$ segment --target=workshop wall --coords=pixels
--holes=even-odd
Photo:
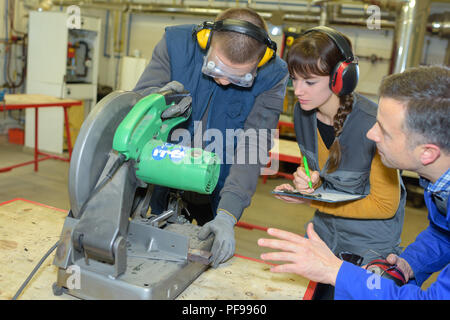
[[[337,29],[347,34],[352,40],[357,55],[369,57],[372,55],[378,60],[372,63],[369,59],[360,58],[360,82],[357,89],[362,92],[370,94],[375,94],[379,83],[383,77],[388,73],[392,46],[392,42],[393,30],[366,30],[361,28],[347,27],[337,27]],[[165,27],[171,25],[199,23],[205,20],[205,18],[197,17],[180,17],[160,16],[144,14],[133,14],[132,19],[128,54],[150,59],[155,45],[159,42],[163,35]],[[104,71],[99,73],[99,83],[112,86],[114,77],[112,74],[115,70],[111,65],[112,58],[107,58],[102,55],[100,69]],[[281,48],[282,35],[275,36],[270,35],[277,43],[279,48]]]
[[[82,15],[96,16],[102,19],[101,50],[99,66],[99,84],[109,86],[115,89],[120,87],[121,70],[120,66],[124,55],[135,56],[149,60],[155,45],[162,38],[165,26],[188,23],[197,23],[212,18],[197,16],[188,17],[134,13],[129,15],[112,10],[88,9],[81,7]],[[392,48],[393,30],[371,30],[360,27],[340,26],[336,28],[347,34],[352,39],[356,54],[360,59],[360,82],[356,90],[371,95],[375,95],[380,80],[388,73]],[[27,17],[28,9],[24,7],[24,0],[5,0],[0,3],[0,22],[0,40],[0,86],[5,83],[5,47],[6,31],[11,28],[5,25],[5,17],[7,5],[15,2],[14,19],[14,26],[16,30],[23,32],[27,31]],[[425,38],[422,57],[422,64],[435,64],[443,63],[448,46],[448,39],[427,34]],[[279,5],[290,6],[295,5],[304,10],[309,3],[291,0],[283,1],[283,4],[277,4],[273,1],[262,0],[251,4],[257,9],[287,9]],[[13,52],[10,73],[14,78],[20,75],[21,62],[23,58],[17,48],[12,48]],[[431,13],[449,11],[450,3],[433,3],[431,7]],[[185,0],[185,5],[205,5],[205,0]],[[221,1],[224,7],[236,5],[236,1]],[[280,47],[282,36],[278,35],[273,37]],[[51,10],[66,10],[66,7],[55,7]],[[147,0],[139,0],[134,2],[148,3],[153,1]],[[173,3],[173,1],[162,0],[157,3]],[[17,92],[23,92],[23,87],[20,87]],[[320,10],[313,7],[312,10]],[[27,0],[29,4],[31,0]]]
[[[391,61],[392,47],[394,31],[389,29],[371,30],[365,28],[349,26],[335,26],[338,30],[348,35],[352,41],[356,54],[359,58],[360,70],[360,80],[357,90],[375,98],[379,84],[384,76],[388,74]],[[128,43],[124,45],[128,55],[140,57],[150,60],[154,46],[162,38],[165,27],[172,25],[198,23],[212,18],[195,16],[191,17],[170,16],[143,14],[132,14]],[[421,64],[442,64],[446,53],[448,40],[437,36],[426,35],[424,44]],[[114,81],[116,75],[115,70],[121,59],[101,55],[100,64],[99,83],[113,87],[115,83],[120,83],[120,81]],[[270,35],[277,43],[279,48],[281,47],[282,35]],[[86,10],[87,14],[92,14],[103,17],[105,12]],[[439,6],[432,11],[442,10],[442,6]],[[105,22],[103,18],[103,32],[105,29]],[[108,30],[111,31],[111,22]],[[450,11],[450,5],[447,6]]]
[[[13,82],[13,84],[20,84],[20,80],[22,76],[23,63],[26,59],[22,52],[22,42],[18,41],[13,44],[7,40],[11,40],[11,35],[21,38],[27,31],[27,20],[24,16],[26,12],[23,7],[23,4],[18,0],[2,0],[0,3],[0,90],[7,86],[7,82]],[[23,81],[23,85],[19,86],[16,90],[22,93],[25,81]],[[9,64],[9,81],[6,72],[8,62]],[[13,30],[11,30],[11,18],[13,22]]]
[[[353,43],[354,49],[360,61],[360,80],[357,90],[370,96],[375,99],[379,84],[384,76],[388,74],[391,61],[392,47],[394,31],[392,29],[370,30],[366,28],[356,27],[339,26],[335,27],[349,36]],[[150,60],[153,48],[163,35],[165,27],[171,25],[197,23],[212,18],[195,16],[189,17],[154,15],[146,14],[132,14],[128,42],[125,48],[129,55],[141,57]],[[448,40],[437,36],[426,35],[424,44],[421,64],[438,64],[443,63],[447,48]],[[120,70],[117,65],[121,60],[117,58],[109,58],[102,56],[100,60],[100,68],[99,83],[115,87],[113,86],[121,81],[114,80],[117,75],[120,79]],[[431,13],[444,11],[450,9],[450,4],[432,3]],[[259,1],[254,5],[259,9],[274,9],[275,5],[269,1]],[[282,35],[271,35],[281,49]],[[189,5],[201,5],[202,0],[195,4],[190,0]],[[119,74],[114,73],[117,68]],[[269,28],[273,26],[269,22]],[[101,12],[91,13],[102,14]],[[103,23],[105,28],[105,19]]]

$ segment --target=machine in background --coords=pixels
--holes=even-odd
[[[67,12],[39,11],[30,12],[28,30],[29,30],[26,93],[33,94],[44,94],[56,97],[80,100],[84,100],[84,111],[82,117],[86,118],[92,107],[96,104],[99,58],[99,39],[101,28],[101,19],[92,17],[81,16],[80,29],[73,29],[68,22],[69,18]],[[39,145],[42,150],[59,154],[63,152],[64,117],[61,108],[47,108],[39,111]],[[34,147],[34,110],[26,110],[25,117],[25,147]]]

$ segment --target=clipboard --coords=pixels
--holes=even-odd
[[[321,186],[312,193],[308,194],[302,193],[296,190],[293,191],[283,190],[282,191],[274,190],[270,193],[284,196],[288,196],[302,198],[324,202],[332,203],[336,203],[340,202],[358,200],[363,198],[367,195],[357,194],[352,194],[331,190],[326,190]]]

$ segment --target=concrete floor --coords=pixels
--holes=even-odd
[[[5,173],[0,173],[0,203],[19,197],[34,201],[55,207],[68,210],[70,206],[67,186],[69,163],[55,160],[40,161],[38,173],[33,171],[33,165],[24,166]],[[266,227],[275,227],[301,234],[304,234],[304,225],[312,218],[314,210],[304,205],[287,204],[275,198],[269,193],[275,186],[287,182],[282,178],[270,178],[264,185],[261,178],[251,205],[244,213],[241,221]],[[428,226],[426,207],[418,209],[408,205],[406,209],[405,220],[402,236],[402,246],[406,246],[413,241],[418,234]],[[256,242],[258,238],[267,236],[265,232],[253,229],[249,230],[241,228],[235,228],[236,238],[236,253],[242,255],[258,259],[261,252],[268,251],[257,246]],[[0,168],[18,163],[33,160],[33,154],[23,150],[22,146],[13,145],[8,143],[5,136],[0,136]],[[424,284],[425,288],[436,279],[436,274]]]

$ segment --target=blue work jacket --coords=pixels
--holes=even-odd
[[[204,75],[201,71],[205,53],[194,40],[192,35],[194,24],[166,27],[166,42],[170,59],[171,75],[171,80],[179,81],[192,95],[192,113],[190,118],[179,126],[188,129],[192,137],[194,136],[194,121],[202,121],[207,109],[206,129],[214,129],[220,131],[223,137],[227,137],[227,130],[234,130],[243,129],[248,116],[254,105],[256,97],[273,87],[285,77],[287,70],[286,63],[278,57],[269,63],[258,69],[257,75],[252,86],[248,88],[233,85],[223,86],[216,83],[213,78]],[[213,208],[215,213],[219,199],[218,194],[224,185],[230,171],[231,163],[222,163],[219,180],[213,195]],[[222,152],[222,161],[232,157],[236,148],[237,138],[224,140],[223,150],[214,150],[214,152]]]
[[[420,233],[414,242],[408,246],[400,256],[409,263],[414,273],[414,278],[405,285],[399,287],[393,281],[380,277],[350,263],[344,262],[340,269],[336,280],[335,291],[335,299],[357,299],[403,300],[410,299],[414,300],[433,299],[450,299],[450,226],[449,201],[447,205],[446,212],[442,213],[438,210],[430,192],[424,191],[425,202],[428,210],[428,217],[430,224],[427,229]],[[440,271],[436,281],[430,285],[428,289],[423,290],[419,287],[432,273]]]

